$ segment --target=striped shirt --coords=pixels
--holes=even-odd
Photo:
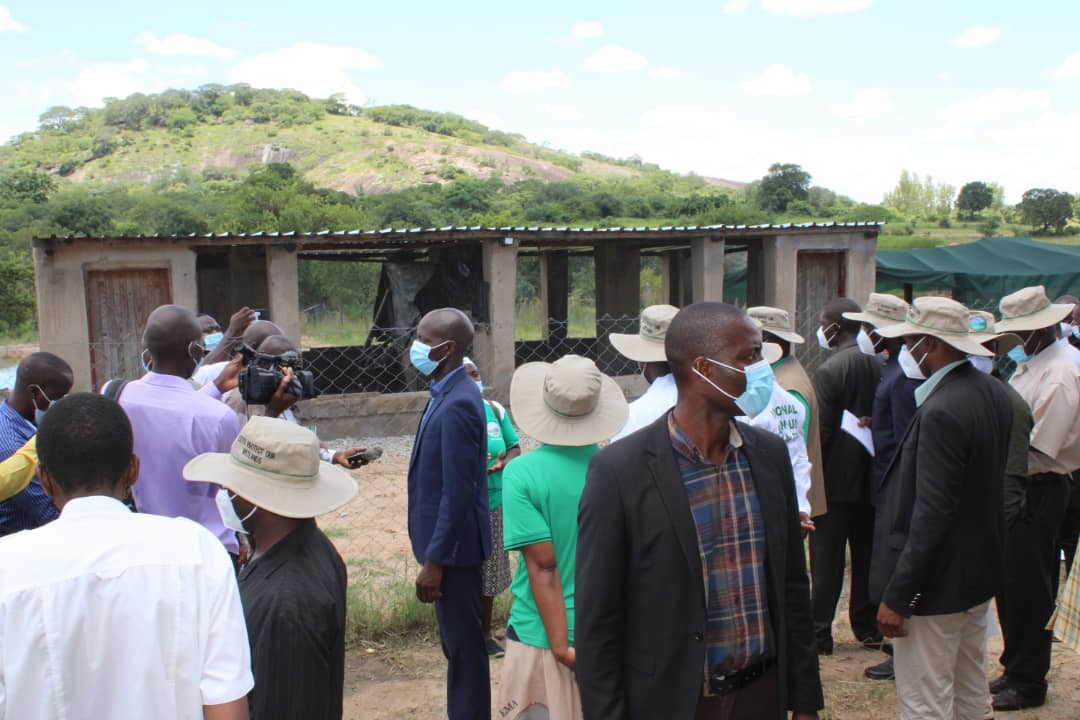
[[[36,475],[24,489],[9,499],[0,503],[0,527],[7,531],[12,532],[30,529],[43,525],[57,518],[59,514],[51,499],[45,493]],[[22,417],[5,399],[0,405],[0,461],[17,453],[36,432],[36,425]]]
[[[673,413],[668,414],[668,423],[671,442],[678,462],[697,531],[707,598],[706,609],[706,676],[735,672],[775,656],[768,606],[765,562],[766,540],[759,499],[752,481],[751,472],[737,428],[732,423],[729,449],[724,463],[716,466],[703,456],[687,435],[676,425]]]

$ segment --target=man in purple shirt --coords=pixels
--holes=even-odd
[[[239,417],[220,400],[221,392],[236,384],[236,372],[225,371],[215,383],[209,383],[198,392],[189,380],[205,354],[200,324],[191,310],[175,305],[165,305],[154,310],[148,318],[143,340],[152,370],[139,380],[127,383],[118,400],[130,419],[134,434],[134,448],[141,461],[138,481],[132,489],[138,511],[173,517],[186,517],[204,526],[218,537],[230,553],[236,557],[239,548],[235,532],[224,527],[216,503],[217,484],[185,482],[181,471],[187,462],[203,452],[227,453],[240,431]]]

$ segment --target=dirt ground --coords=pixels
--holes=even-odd
[[[409,445],[401,439],[385,439],[385,457],[375,464],[355,472],[361,491],[348,506],[320,520],[349,564],[350,581],[379,582],[381,577],[413,575],[415,566],[409,557],[406,517],[406,474]],[[436,636],[378,646],[368,645],[351,649],[347,655],[345,686],[345,718],[352,720],[398,720],[404,718],[445,718],[445,664]],[[893,682],[867,681],[861,673],[866,666],[880,662],[884,655],[857,647],[846,623],[846,591],[834,627],[835,655],[821,658],[821,671],[827,705],[822,720],[881,720],[898,716]],[[998,715],[1013,720],[1053,720],[1076,717],[1080,691],[1080,656],[1055,644],[1047,703],[1040,709]],[[1002,646],[999,633],[989,639],[988,677],[998,674],[997,658]],[[491,660],[493,707],[496,699],[501,660]]]

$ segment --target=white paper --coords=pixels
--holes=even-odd
[[[861,443],[872,457],[875,453],[871,429],[870,427],[860,427],[858,418],[848,410],[844,410],[841,422],[841,430],[849,434]]]

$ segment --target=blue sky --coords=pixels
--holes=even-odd
[[[712,2],[414,2],[300,3],[192,0],[169,4],[118,0],[102,5],[65,0],[51,3],[2,0],[0,20],[0,139],[35,128],[39,114],[52,104],[100,106],[102,97],[213,83],[247,82],[259,87],[292,87],[320,97],[343,91],[355,102],[402,103],[459,113],[552,147],[643,158],[677,171],[741,180],[759,178],[773,161],[800,163],[820,184],[867,202],[878,202],[904,169],[958,186],[973,179],[1000,182],[1011,202],[1033,186],[1080,190],[1080,3],[1034,0],[1024,3],[985,0],[716,0]]]

